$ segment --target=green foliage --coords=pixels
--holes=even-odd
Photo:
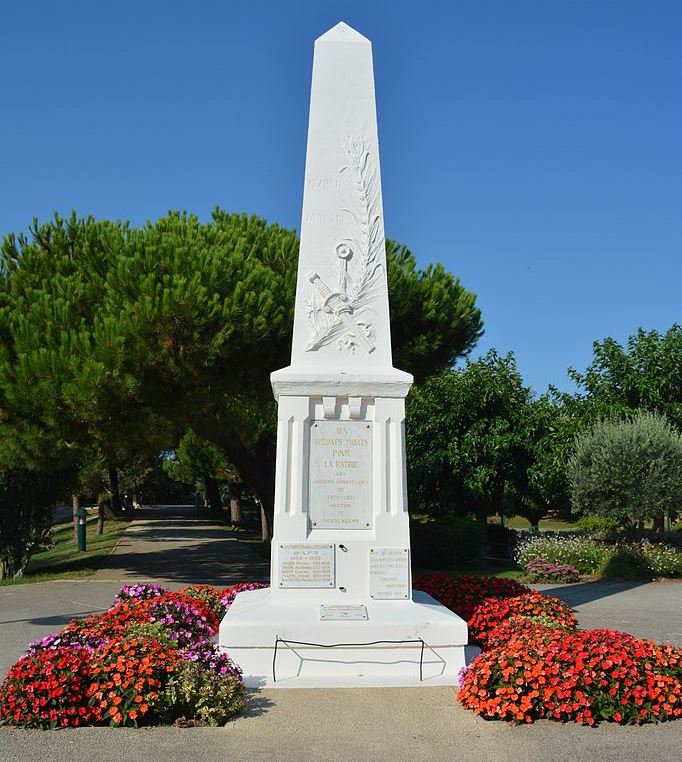
[[[168,634],[168,630],[161,622],[140,622],[132,620],[126,625],[125,634],[125,639],[153,640],[159,643],[162,647],[177,650],[177,641],[172,639]]]
[[[599,571],[600,576],[605,579],[620,580],[635,580],[650,579],[653,575],[646,560],[638,546],[620,545],[610,548],[605,560]]]
[[[568,564],[576,568],[581,574],[598,576],[607,579],[649,579],[653,577],[669,577],[673,578],[682,576],[682,552],[674,547],[661,543],[652,543],[646,540],[639,542],[608,544],[591,537],[571,536],[554,536],[545,534],[526,537],[518,543],[515,555],[518,564],[524,567],[538,558],[553,564]]]
[[[409,473],[410,500],[415,510],[433,515],[449,512],[486,514],[498,509],[517,478],[520,446],[515,431],[516,410],[528,399],[512,356],[501,357],[492,351],[478,361],[468,361],[462,370],[446,370],[413,389],[407,400],[407,454]]]
[[[617,533],[620,528],[620,524],[618,520],[602,516],[589,515],[585,515],[580,517],[576,523],[577,529],[598,538],[602,538]]]
[[[57,500],[65,494],[69,487],[70,473],[52,473],[44,474],[32,472],[22,469],[0,472],[0,579],[21,577],[32,555],[49,547],[51,543],[50,536],[52,509]]]
[[[664,334],[640,328],[634,336],[629,337],[625,348],[612,338],[593,343],[594,359],[584,374],[569,368],[569,375],[584,392],[583,396],[577,400],[584,404],[582,414],[593,418],[620,414],[638,409],[654,411],[665,415],[678,430],[682,430],[682,326],[675,324]]]
[[[388,290],[390,299],[391,329],[394,365],[413,374],[418,382],[445,368],[450,368],[458,357],[468,354],[483,333],[480,310],[475,306],[476,296],[463,288],[459,281],[440,264],[430,265],[423,271],[417,269],[415,257],[407,248],[391,240],[386,240]]]
[[[624,420],[602,420],[578,437],[575,444],[575,451],[568,464],[568,475],[571,485],[572,504],[575,512],[616,520],[625,529],[632,530],[639,522],[654,518],[663,511],[676,512],[682,508],[682,437],[665,418],[654,413],[639,412]]]
[[[647,566],[655,577],[662,577],[677,578],[682,577],[682,551],[675,547],[664,543],[652,542],[645,540],[641,543],[641,551],[646,561]]]
[[[472,564],[479,554],[485,540],[485,528],[482,523],[463,517],[448,516],[444,518],[435,519],[429,518],[412,518],[410,525],[412,562],[416,568],[427,569],[449,569],[460,568]]]
[[[214,443],[271,511],[274,491],[274,433],[276,416],[269,383],[269,371],[288,365],[299,245],[295,233],[253,216],[229,214],[217,208],[207,224],[186,213],[172,213],[138,229],[124,223],[72,217],[32,226],[29,234],[4,238],[0,262],[0,466],[86,469],[93,475],[103,464],[109,472],[173,448],[189,429],[200,439]],[[473,295],[439,265],[420,272],[409,250],[389,242],[387,267],[394,335],[394,357],[407,370],[423,376],[450,364],[454,358],[469,351],[481,333],[481,319]]]
[[[444,371],[414,388],[407,401],[407,446],[410,498],[419,511],[434,515],[452,512],[485,515],[500,511],[519,513],[535,524],[551,508],[560,508],[566,501],[566,483],[564,469],[566,453],[574,432],[569,417],[553,398],[545,397],[534,400],[529,388],[524,386],[512,354],[502,357],[493,350],[477,361],[468,361],[463,369]]]
[[[572,566],[581,574],[590,575],[598,574],[610,557],[610,552],[607,546],[591,538],[584,537],[540,534],[526,536],[518,543],[515,555],[516,562],[524,568],[533,560],[540,559],[555,564],[564,564]]]
[[[243,683],[240,678],[230,675],[221,675],[190,661],[180,661],[175,666],[174,672],[168,680],[163,693],[163,700],[167,708],[167,717],[171,719],[182,719],[191,723],[219,726],[224,724],[245,708]]]
[[[517,513],[527,518],[536,529],[541,518],[551,510],[564,514],[568,513],[570,505],[568,484],[566,474],[566,464],[572,450],[577,424],[575,419],[555,395],[544,395],[536,399],[530,399],[518,411],[517,431],[522,441],[525,455],[524,460],[526,465],[525,478],[517,491],[518,495]]]

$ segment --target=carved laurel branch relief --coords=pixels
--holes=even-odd
[[[383,258],[384,234],[379,195],[380,186],[377,162],[363,138],[347,138],[344,147],[347,162],[337,172],[346,174],[352,186],[347,208],[341,210],[349,215],[353,235],[338,242],[333,253],[337,260],[338,277],[336,283],[325,283],[318,273],[312,272],[307,276],[312,286],[312,297],[305,301],[306,313],[314,335],[305,349],[311,352],[336,342],[338,349],[354,353],[360,345],[370,354],[375,350],[375,332],[372,320],[374,313],[371,304],[382,291],[384,273]]]

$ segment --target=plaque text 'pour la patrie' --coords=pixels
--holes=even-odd
[[[309,506],[310,519],[314,528],[341,529],[367,529],[371,527],[372,516],[371,503],[371,465],[372,435],[371,424],[363,421],[333,421],[319,420],[312,424],[310,437]]]

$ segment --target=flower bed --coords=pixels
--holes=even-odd
[[[488,719],[501,719],[518,723],[528,723],[541,718],[595,725],[601,720],[623,724],[636,724],[676,719],[682,716],[682,650],[670,645],[661,645],[612,630],[578,630],[575,616],[562,602],[514,583],[517,587],[500,584],[508,581],[440,575],[428,575],[415,581],[415,587],[430,593],[455,612],[467,618],[471,640],[485,648],[462,673],[458,697],[463,706]]]
[[[65,629],[29,644],[27,653],[13,666],[0,687],[0,723],[35,728],[71,727],[80,725],[223,724],[244,708],[243,685],[239,668],[213,642],[220,620],[239,592],[264,587],[261,583],[243,583],[221,590],[200,585],[174,592],[152,585],[124,586],[107,612],[70,623]],[[485,718],[527,723],[542,718],[593,725],[603,720],[627,725],[676,719],[682,716],[682,650],[669,645],[660,645],[611,630],[579,631],[575,617],[564,603],[511,580],[430,574],[415,580],[415,588],[425,590],[468,621],[471,640],[485,649],[462,673],[459,702]]]
[[[682,576],[682,552],[674,546],[645,539],[640,542],[624,542],[608,543],[593,537],[570,535],[551,535],[545,533],[524,538],[518,543],[515,553],[516,562],[526,570],[529,564],[542,560],[548,564],[569,565],[575,568],[580,575],[596,575],[607,578],[644,579],[655,577],[677,578]]]
[[[535,558],[526,564],[524,568],[525,580],[532,583],[573,583],[580,581],[580,575],[577,569],[569,564],[555,564],[539,558]]]
[[[213,640],[221,619],[240,591],[264,586],[259,583],[247,583],[219,590],[208,586],[194,586],[175,592],[150,584],[125,585],[117,595],[111,608],[103,613],[69,623],[62,631],[30,643],[26,653],[11,669],[0,688],[0,723],[27,727],[48,728],[100,724],[116,726],[180,722],[184,724],[222,724],[244,708],[243,687],[240,670],[225,653],[221,653]]]

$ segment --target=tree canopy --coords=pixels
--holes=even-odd
[[[552,509],[565,509],[568,503],[565,467],[574,434],[574,421],[556,396],[545,395],[538,398],[524,385],[512,353],[502,356],[492,349],[484,357],[466,363],[463,368],[446,370],[415,387],[408,399],[407,440],[409,487],[412,510],[431,514],[472,513],[482,518],[496,512],[524,515],[534,527]]]
[[[675,513],[682,509],[682,435],[662,415],[641,410],[620,420],[600,420],[577,437],[575,451],[568,464],[572,503],[575,512],[617,520],[625,529],[632,529],[640,522],[651,519],[662,518],[664,512]]]
[[[578,398],[586,404],[594,418],[612,414],[621,415],[626,412],[641,409],[655,411],[665,415],[678,429],[682,431],[682,326],[675,324],[663,334],[655,330],[645,331],[642,327],[628,339],[625,347],[610,337],[593,343],[594,359],[583,374],[570,367],[569,375],[582,391]]]
[[[125,223],[73,216],[31,226],[28,234],[8,235],[2,243],[0,266],[0,468],[77,473],[91,463],[105,466],[113,476],[130,462],[175,447],[188,430],[218,446],[271,513],[273,497],[275,408],[269,384],[269,372],[289,363],[299,241],[295,233],[256,217],[216,210],[207,223],[188,213],[174,212],[138,228]],[[483,330],[474,295],[439,264],[420,271],[409,249],[389,241],[386,249],[395,363],[421,379],[449,365],[456,357],[469,353]]]

